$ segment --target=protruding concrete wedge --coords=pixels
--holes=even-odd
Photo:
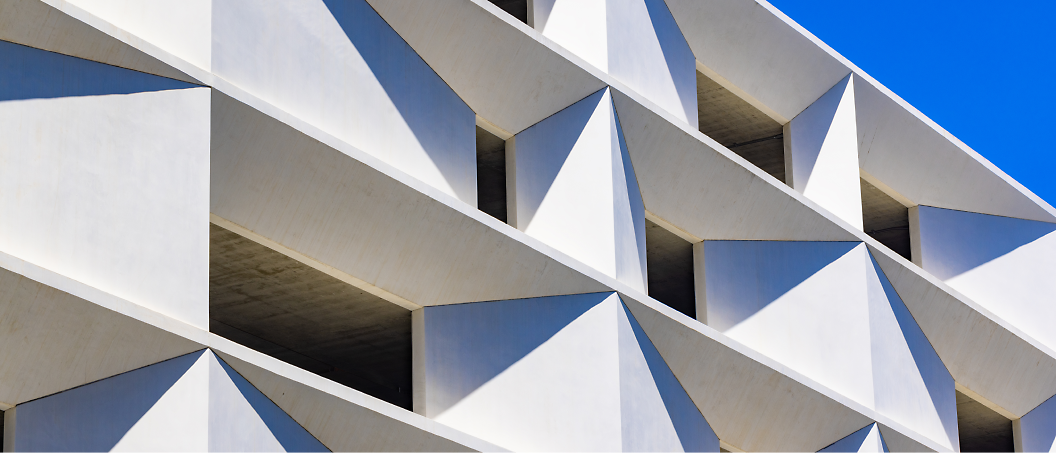
[[[858,135],[856,131],[856,121],[854,91],[855,77],[849,75],[792,120],[785,128],[786,134],[785,164],[786,183],[797,191],[858,229],[863,229],[862,203],[858,159]]]
[[[913,258],[916,263],[936,277],[999,317],[1009,322],[1051,349],[1056,350],[1056,331],[1052,328],[1056,320],[1056,263],[1056,224],[922,206],[911,209]]]
[[[340,151],[317,141],[277,120],[220,93],[213,94],[211,213],[328,267],[420,306],[508,298],[532,297],[607,290],[605,286],[509,235],[524,235],[489,216],[405,175],[362,151],[346,146]]]
[[[371,5],[429,65],[477,114],[506,131],[516,133],[567,107],[570,100],[581,99],[605,87],[605,83],[565,57],[574,55],[555,44],[540,42],[540,35],[486,0],[464,0],[437,2],[398,2],[378,0],[368,0]]]
[[[197,80],[143,52],[52,7],[39,0],[6,0],[0,4],[0,40],[6,41],[77,57],[191,83],[200,84]]]
[[[0,252],[0,344],[4,345],[0,350],[0,404],[11,406],[184,354],[202,348],[199,344],[142,322],[86,299],[114,300],[112,296]]]
[[[537,31],[625,84],[684,122],[691,125],[697,125],[696,76],[694,56],[663,0],[635,0],[623,2],[607,2],[599,0],[541,0],[529,3],[531,23]]]
[[[720,445],[713,431],[616,293],[596,293],[542,298],[427,307],[414,312],[415,372],[415,411],[460,430],[516,451],[560,450],[565,451],[601,450],[614,451],[718,451]]]
[[[507,143],[509,223],[525,233],[642,292],[646,291],[646,256],[644,208],[635,175],[608,89],[603,89],[518,134]]]
[[[122,30],[138,37],[202,69],[209,70],[211,61],[213,0],[154,0],[150,2],[143,2],[135,0],[68,0],[68,2],[112,24]]]
[[[942,282],[935,277],[912,271],[904,260],[900,262],[876,250],[871,250],[872,255],[928,339],[956,382],[1015,416],[1022,416],[1056,392],[1056,356],[1050,348],[1024,334],[1020,330],[973,301],[938,289]]]
[[[279,0],[262,3],[250,0],[216,1],[213,10],[212,70],[217,76],[333,136],[470,205],[476,207],[475,116],[470,108],[364,0]]]
[[[13,444],[16,451],[327,451],[328,449],[237,373],[206,349],[125,373],[16,406]]]
[[[852,241],[858,239],[818,211],[804,204],[805,198],[712,140],[691,129],[678,126],[619,92],[613,90],[613,98],[642,195],[646,210],[694,236],[705,239],[766,240],[807,240]]]
[[[842,242],[736,241],[706,241],[695,246],[703,260],[706,318],[711,327],[835,391],[926,436],[948,449],[956,450],[958,442],[954,381],[903,303],[862,243]]]
[[[908,106],[893,99],[893,94],[883,91],[872,83],[855,83],[855,94],[858,138],[860,143],[859,158],[861,169],[915,204],[1056,223],[1056,210],[957,139]]]
[[[885,453],[890,451],[887,447],[880,432],[878,424],[873,423],[832,444],[818,452],[846,452],[869,453]]]
[[[0,42],[0,162],[0,250],[115,295],[202,328],[208,327],[208,232],[209,119],[210,89],[163,77],[7,42]]]

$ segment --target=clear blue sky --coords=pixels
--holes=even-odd
[[[772,4],[855,64],[1049,203],[1056,206],[1056,127],[1052,118],[1056,101],[1056,1],[894,0],[769,0]]]

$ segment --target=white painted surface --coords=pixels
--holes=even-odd
[[[1056,241],[1056,224],[923,206],[918,206],[911,227],[916,231],[914,249],[920,252],[913,257],[921,267],[985,308],[1049,347],[1056,350],[1056,332],[1051,328],[1056,319]]]
[[[204,329],[208,326],[208,216],[210,129],[210,89],[145,74],[2,42],[4,55],[19,55],[20,67],[6,66],[4,76],[16,81],[4,86],[0,106],[0,224],[0,250]]]
[[[210,70],[212,35],[212,12],[213,0],[67,0],[71,3],[127,32],[137,36],[205,70]]]
[[[1056,398],[1051,398],[1013,422],[1015,443],[1015,450],[1021,452],[1051,452],[1056,451]]]
[[[788,129],[790,134],[790,146],[785,152],[786,179],[790,186],[858,229],[863,229],[862,207],[858,159],[858,135],[856,131],[856,113],[854,93],[854,77],[847,76],[792,120]]]
[[[663,0],[629,0],[610,2],[602,0],[539,0],[531,2],[535,29],[592,65],[604,71],[688,124],[697,126],[695,59]]]
[[[873,409],[952,449],[957,446],[956,411],[953,380],[900,299],[873,261],[864,244],[847,242],[705,241],[703,247],[705,266],[707,319],[710,326],[869,408]]]
[[[511,217],[513,226],[580,261],[643,292],[646,284],[644,221],[644,208],[608,90],[602,90],[516,135],[512,143],[512,152],[515,190],[512,194],[515,215]]]
[[[847,452],[870,453],[881,453],[889,451],[880,432],[877,424],[873,423],[819,451],[820,452]]]
[[[270,1],[232,0],[215,3],[213,13],[213,74],[452,196],[476,207],[475,114],[365,1]]]
[[[718,451],[718,441],[699,412],[614,292],[456,305],[425,308],[415,334],[424,350],[424,359],[415,369],[424,385],[414,389],[425,406],[415,409],[438,421],[516,451]]]

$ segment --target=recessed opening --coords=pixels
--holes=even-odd
[[[784,146],[783,139],[783,125],[768,116],[764,113],[718,83],[697,71],[698,125],[700,131],[780,181],[785,182]]]
[[[958,391],[956,397],[959,440],[961,452],[1014,452],[1014,445],[1012,421],[981,403]]]
[[[865,180],[861,179],[861,187],[863,222],[863,228],[866,233],[895,252],[907,259],[911,260],[911,253],[908,208]]]
[[[476,131],[477,187],[477,197],[478,209],[498,219],[503,222],[507,222],[506,173],[505,141],[482,128],[477,126]]]
[[[645,219],[647,259],[648,291],[649,296],[667,305],[692,318],[696,318],[693,260],[693,244],[651,221]]]
[[[235,342],[411,411],[411,312],[236,233],[215,225],[210,225],[210,331]]]
[[[488,0],[493,4],[497,6],[523,23],[528,24],[528,0]]]

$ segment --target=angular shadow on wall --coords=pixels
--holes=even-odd
[[[695,57],[666,4],[661,0],[645,0],[645,4],[653,30],[659,42],[665,61],[686,115],[691,118],[693,112],[697,109]],[[683,79],[679,75],[692,75]],[[685,66],[679,68],[680,63]]]
[[[350,41],[354,49],[367,65],[423,149],[430,157],[433,163],[462,200],[475,200],[474,186],[450,179],[464,173],[464,167],[473,165],[474,113],[461,99],[374,9],[365,0],[322,0]],[[441,107],[461,104],[465,115],[437,115]]]
[[[0,101],[123,94],[181,89],[199,87],[194,84],[47,51],[0,40]]]
[[[921,244],[924,249],[921,257],[925,269],[944,281],[951,279],[1003,256],[1019,248],[1032,243],[1056,231],[1056,224],[1043,222],[924,206],[918,206],[917,213]]]
[[[856,247],[858,242],[797,242],[775,241],[705,241],[703,245],[706,263],[705,283],[709,326],[721,331],[726,331],[751,317]]]

